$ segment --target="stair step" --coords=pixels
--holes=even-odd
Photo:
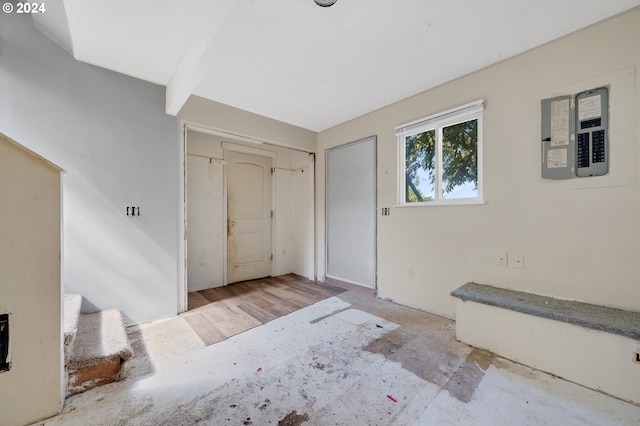
[[[82,302],[82,296],[78,294],[65,293],[64,296],[63,312],[64,324],[64,343],[65,357],[68,352],[68,348],[73,341],[76,335]]]
[[[123,320],[120,311],[114,309],[88,314],[80,314],[75,338],[70,346],[66,362],[68,382],[67,387],[67,396],[76,394],[98,386],[122,379],[123,373],[122,365],[134,355],[129,342]]]

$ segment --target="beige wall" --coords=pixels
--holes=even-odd
[[[640,193],[636,179],[638,171],[638,67],[640,63],[640,8],[521,55],[323,132],[318,137],[317,179],[318,265],[320,277],[324,275],[324,156],[328,148],[373,135],[378,135],[378,286],[380,296],[448,317],[455,317],[455,303],[449,292],[469,281],[640,311],[640,286],[636,285],[640,270],[638,243],[640,239]],[[397,125],[473,101],[484,99],[484,205],[393,208],[397,200],[397,142],[393,129]],[[608,176],[559,182],[540,178],[540,99],[610,84],[611,154],[611,171]],[[524,269],[498,266],[495,260],[498,252],[524,255]],[[381,207],[392,207],[390,216],[380,216]],[[414,278],[409,278],[408,269],[414,268]]]
[[[0,313],[10,313],[10,346],[12,369],[0,374],[0,422],[4,425],[22,424],[56,414],[61,409],[63,397],[62,387],[61,290],[60,248],[61,242],[61,201],[60,170],[0,135]]]
[[[260,140],[281,146],[291,147],[309,152],[316,152],[317,133],[312,131],[229,106],[212,101],[196,96],[191,96],[180,111],[177,117],[188,123],[194,123],[198,125]]]

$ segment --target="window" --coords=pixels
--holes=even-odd
[[[477,101],[472,103],[409,123],[397,127],[399,159],[399,204],[412,205],[482,203],[482,119],[483,101]]]

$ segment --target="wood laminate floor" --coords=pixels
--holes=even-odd
[[[232,336],[315,303],[346,291],[345,289],[323,283],[314,282],[294,274],[241,282],[222,287],[214,288],[188,293],[188,311],[181,315],[207,346],[224,340]]]

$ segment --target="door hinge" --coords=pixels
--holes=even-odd
[[[273,260],[273,254],[271,254],[270,259],[272,262]]]
[[[271,174],[273,175],[275,173],[275,169],[273,166],[271,169]]]
[[[274,216],[274,211],[272,210],[270,214],[272,219]]]

